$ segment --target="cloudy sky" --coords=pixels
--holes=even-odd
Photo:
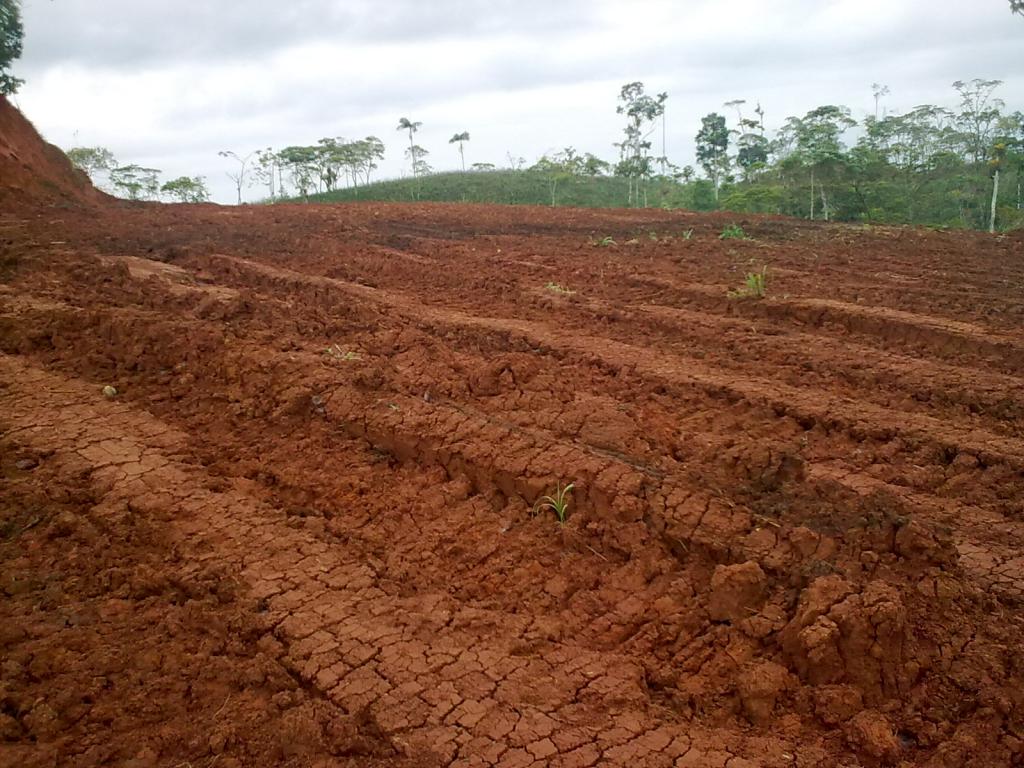
[[[529,160],[569,145],[611,159],[622,129],[615,102],[622,83],[641,79],[652,93],[667,91],[668,156],[680,164],[693,163],[693,139],[701,116],[736,98],[763,104],[769,128],[823,103],[846,104],[857,118],[874,111],[871,83],[884,83],[892,89],[883,106],[896,111],[928,102],[955,106],[951,81],[978,77],[1004,80],[999,94],[1012,109],[1024,109],[1024,18],[1010,15],[1007,0],[389,0],[246,0],[23,0],[25,54],[14,70],[27,82],[15,101],[48,139],[61,146],[106,146],[123,162],[161,168],[166,176],[205,175],[218,201],[233,202],[233,189],[219,152],[312,143],[324,136],[381,136],[389,150],[378,174],[396,177],[404,172],[403,136],[394,129],[402,115],[424,123],[417,141],[430,151],[429,161],[436,169],[456,168],[459,155],[447,141],[455,132],[471,132],[466,161],[506,165],[508,153]],[[256,200],[263,190],[249,189],[246,196]]]

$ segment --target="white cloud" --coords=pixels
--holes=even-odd
[[[303,0],[286,4],[261,0],[240,4],[223,0],[25,0],[25,57],[17,69],[27,82],[17,102],[50,140],[63,146],[102,144],[123,160],[162,168],[167,175],[207,175],[220,202],[234,199],[227,164],[216,151],[316,142],[319,137],[379,135],[389,147],[382,175],[402,174],[404,140],[394,129],[403,114],[425,123],[417,141],[429,149],[435,168],[456,167],[457,155],[446,141],[456,131],[469,130],[473,137],[466,154],[471,161],[505,162],[506,151],[530,159],[569,145],[610,158],[621,130],[614,103],[621,83],[643,79],[651,92],[668,91],[669,154],[678,162],[692,163],[692,140],[702,115],[737,97],[764,104],[770,126],[824,103],[847,104],[858,117],[872,108],[871,82],[890,84],[889,107],[905,109],[925,101],[953,105],[952,79],[980,77],[1005,79],[1001,95],[1012,108],[1024,108],[1024,20],[1011,16],[1004,0],[791,0],[787,2],[687,0],[437,0],[428,4],[414,0]]]

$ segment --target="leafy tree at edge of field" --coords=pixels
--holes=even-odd
[[[714,188],[715,200],[719,201],[720,189],[730,167],[730,159],[728,154],[729,142],[729,133],[724,116],[714,113],[710,113],[702,118],[701,127],[695,137],[696,145],[696,158],[705,171]]]
[[[615,112],[626,117],[623,141],[615,144],[620,150],[620,161],[616,168],[617,174],[628,179],[628,205],[640,206],[641,183],[652,176],[652,160],[649,154],[651,143],[649,138],[655,129],[658,118],[663,116],[668,93],[661,93],[654,97],[646,94],[644,84],[638,80],[622,85],[618,99],[620,103]]]
[[[165,183],[159,188],[162,193],[181,203],[198,203],[207,202],[210,197],[209,191],[202,176],[189,177],[183,176]]]
[[[24,81],[11,75],[8,67],[22,55],[23,27],[21,17],[19,0],[0,0],[0,96],[15,94]]]
[[[133,201],[158,199],[160,190],[159,174],[160,170],[141,166],[134,164],[119,166],[110,170],[110,180],[113,187],[128,199]]]
[[[110,150],[102,147],[76,147],[68,150],[65,153],[72,164],[87,175],[95,184],[99,185],[99,173],[104,172],[108,173],[118,165],[114,155]]]
[[[254,157],[258,156],[259,151],[253,151],[243,156],[231,150],[224,150],[217,152],[220,157],[228,158],[234,160],[237,164],[237,168],[225,173],[235,185],[237,194],[237,204],[242,205],[242,191],[250,174],[250,163]]]

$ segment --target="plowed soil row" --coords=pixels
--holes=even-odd
[[[1012,766],[1024,762],[1022,632],[1024,626],[1024,311],[1019,273],[1024,241],[1019,238],[822,225],[766,218],[741,221],[750,240],[719,240],[726,215],[369,204],[340,207],[45,207],[0,214],[0,425],[3,455],[3,609],[0,761],[15,765],[202,765],[715,766]],[[533,511],[539,497],[574,482],[567,524]],[[769,264],[770,296],[760,302],[726,295],[762,264]]]

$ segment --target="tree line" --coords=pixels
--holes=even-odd
[[[1010,111],[997,95],[1001,81],[977,79],[952,83],[959,101],[954,107],[925,104],[898,114],[884,108],[889,87],[873,84],[874,113],[857,122],[846,105],[824,104],[769,129],[760,102],[752,110],[743,98],[724,102],[723,111],[706,114],[695,137],[697,167],[675,165],[667,156],[666,92],[650,96],[641,81],[628,83],[620,90],[616,111],[624,120],[617,160],[609,161],[571,148],[543,157],[527,169],[523,159],[508,155],[510,169],[543,175],[549,185],[552,205],[558,202],[559,188],[575,178],[613,176],[627,180],[624,205],[656,205],[788,214],[812,219],[920,223],[990,229],[1023,225],[1024,117],[1020,110]],[[261,149],[244,155],[229,149],[218,153],[232,164],[228,172],[241,203],[245,186],[264,185],[271,200],[368,185],[386,150],[382,139],[369,135],[362,139],[323,138],[314,144]],[[210,198],[202,176],[183,176],[161,182],[161,171],[135,164],[119,165],[110,151],[101,147],[79,147],[67,151],[73,163],[116,194],[133,200],[158,199],[199,202]],[[10,69],[21,54],[23,32],[19,0],[0,0],[0,95],[14,94],[23,83]],[[422,123],[401,117],[396,128],[407,135],[409,145],[404,153],[414,180],[432,172],[428,150],[415,140]],[[461,169],[466,172],[465,146],[471,135],[463,130],[448,141],[458,146]],[[1024,0],[1010,0],[1011,12],[1024,15]],[[492,164],[473,163],[469,170],[491,170]],[[660,131],[660,155],[655,149]]]
[[[553,205],[558,205],[560,192],[575,179],[617,177],[626,180],[625,205],[641,207],[651,205],[794,215],[812,219],[925,224],[993,229],[1024,224],[1024,113],[1009,110],[997,94],[1001,81],[977,79],[953,83],[956,106],[920,105],[905,112],[890,112],[885,104],[890,88],[872,84],[874,111],[858,122],[844,105],[821,105],[769,129],[764,107],[738,98],[723,103],[723,111],[705,115],[694,138],[696,166],[677,166],[666,154],[668,93],[649,95],[641,81],[624,84],[615,111],[624,119],[617,159],[609,160],[568,147],[526,166],[524,159],[508,155],[509,169],[543,176]],[[227,149],[218,154],[232,164],[227,172],[241,204],[245,187],[263,186],[270,201],[367,186],[385,155],[385,143],[374,135],[362,139],[322,138],[314,144],[262,149],[243,154]],[[119,166],[108,149],[88,146],[67,151],[73,162],[97,180],[105,174],[110,189],[128,199],[167,199],[198,203],[209,198],[203,177],[183,177],[160,184],[158,170],[134,165]],[[412,179],[411,197],[417,197],[417,181],[432,173],[428,150],[416,142],[422,123],[402,116],[396,127],[409,141],[404,153]],[[467,169],[465,148],[471,133],[464,131],[451,136],[463,172],[495,169],[491,163],[472,163]]]

